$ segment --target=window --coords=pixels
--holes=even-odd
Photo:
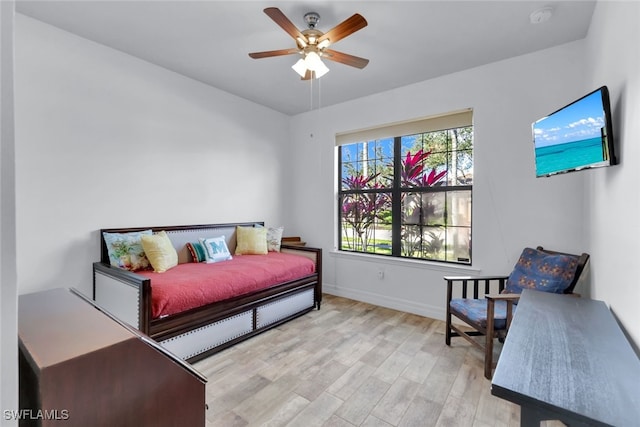
[[[338,136],[339,228],[339,250],[408,258],[471,264],[471,214],[473,171],[473,131],[470,111]]]

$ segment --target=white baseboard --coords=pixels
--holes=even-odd
[[[427,317],[434,319],[441,320],[445,320],[445,302],[440,306],[430,305],[419,303],[412,301],[359,290],[342,288],[331,284],[323,283],[323,292],[332,295],[338,296],[397,310]]]

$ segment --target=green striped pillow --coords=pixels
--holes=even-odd
[[[192,257],[192,262],[202,262],[206,261],[206,256],[205,249],[200,242],[194,242],[192,243],[187,243],[186,245]]]

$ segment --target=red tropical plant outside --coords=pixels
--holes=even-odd
[[[346,189],[350,190],[363,189],[368,187],[373,189],[371,182],[375,180],[380,174],[378,172],[377,174],[368,176],[359,175],[355,176],[350,176],[342,179],[343,184],[345,185]]]
[[[379,192],[363,192],[365,193],[345,194],[342,203],[342,219],[349,227],[342,227],[347,232],[352,231],[351,242],[345,242],[353,249],[360,245],[359,250],[367,252],[374,224],[391,208],[388,194]],[[447,173],[446,169],[438,173],[435,168],[429,171],[425,170],[425,160],[432,154],[421,149],[414,154],[409,151],[401,162],[401,183],[403,187],[427,187],[441,184]],[[360,175],[349,176],[342,179],[343,189],[348,190],[380,189],[384,187],[376,180],[380,173],[368,176]],[[421,236],[413,236],[403,232],[402,241],[407,240],[408,246],[415,247],[417,242],[413,242],[417,239],[421,241]],[[419,205],[413,209],[422,209]]]
[[[448,171],[444,170],[438,173],[434,167],[427,175],[424,166],[424,161],[431,155],[431,151],[424,151],[421,149],[414,154],[409,151],[402,161],[401,178],[402,185],[406,187],[412,187],[416,186],[423,187],[433,186],[439,183]]]
[[[401,178],[403,187],[429,187],[441,184],[447,173],[446,169],[438,173],[434,167],[427,173],[425,167],[425,160],[431,155],[431,151],[424,151],[420,149],[413,155],[409,150],[402,162]],[[442,246],[442,240],[433,232],[428,232],[430,241],[424,241],[422,230],[422,225],[418,227],[403,227],[401,239],[404,254],[408,256],[413,256],[425,250],[429,252],[436,252],[440,250]],[[425,206],[420,202],[415,200],[407,201],[406,197],[407,193],[402,192],[403,198],[404,214],[408,217],[416,215],[419,217],[418,223],[423,224],[422,218],[425,214]]]
[[[371,193],[367,193],[345,194],[342,204],[342,218],[345,223],[349,225],[352,232],[351,240],[354,246],[358,245],[366,252],[370,238],[371,228],[384,210],[388,201],[388,197],[382,193],[375,192]],[[342,181],[346,190],[379,189],[383,187],[375,181],[379,174],[375,174],[368,176],[359,175],[346,177]],[[348,230],[348,228],[343,227],[343,230]]]

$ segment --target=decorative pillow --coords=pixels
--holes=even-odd
[[[268,254],[267,243],[267,229],[262,227],[248,227],[238,226],[236,229],[236,237],[237,243],[235,253],[236,255],[253,254]]]
[[[202,262],[206,261],[206,251],[203,245],[199,242],[192,242],[186,244],[186,246],[191,255],[193,262]]]
[[[281,241],[283,233],[284,228],[282,226],[273,228],[271,227],[267,229],[267,250],[271,251],[280,252]]]
[[[205,250],[206,258],[206,263],[213,263],[232,259],[230,252],[226,244],[225,236],[219,236],[221,237],[210,238],[202,239],[204,238],[199,239],[201,243]]]
[[[578,263],[578,259],[574,256],[557,254],[549,254],[539,250],[525,247],[513,271],[507,280],[504,293],[521,293],[523,289],[533,289],[546,292],[557,293],[562,293],[571,283],[574,277]]]
[[[149,268],[150,264],[145,254],[141,244],[141,236],[146,235],[152,235],[152,229],[142,231],[127,233],[112,233],[104,232],[103,237],[106,244],[111,265],[120,268],[132,271],[135,271]]]
[[[152,235],[145,235],[141,236],[142,247],[155,272],[162,273],[174,267],[178,264],[178,255],[171,241],[165,231],[161,231]]]

